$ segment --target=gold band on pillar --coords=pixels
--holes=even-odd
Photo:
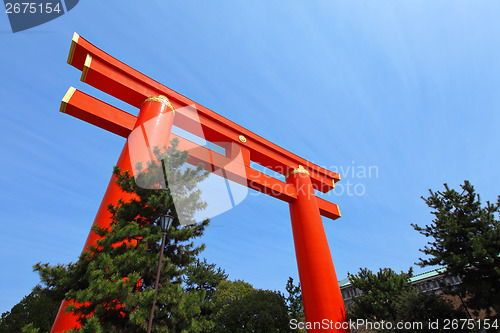
[[[299,173],[303,173],[309,175],[311,174],[301,165],[300,164],[298,168],[291,171],[285,176],[285,180],[286,179],[291,175]]]
[[[153,101],[159,102],[167,106],[175,113],[175,109],[174,108],[167,97],[163,95],[158,95],[160,96],[152,96],[147,98],[141,105],[141,107],[144,103],[148,102]]]

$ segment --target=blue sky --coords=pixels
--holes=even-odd
[[[77,260],[124,142],[122,138],[59,112],[60,101],[70,85],[135,114],[137,110],[80,82],[80,72],[65,63],[74,31],[95,45],[143,73],[271,141],[319,165],[344,173],[336,190],[325,197],[341,206],[342,218],[336,221],[323,220],[339,280],[363,267],[407,270],[418,258],[426,240],[410,227],[410,223],[429,224],[432,217],[420,196],[427,194],[427,189],[441,189],[444,182],[455,188],[466,179],[470,180],[484,200],[496,201],[500,182],[498,175],[500,132],[500,3],[496,1],[333,1],[148,1],[99,1],[86,0],[65,15],[38,27],[13,35],[5,13],[0,20],[1,140],[0,205],[1,209],[0,258],[0,313],[9,310],[39,281],[31,266],[36,262],[65,263]],[[245,201],[232,210],[214,218],[202,241],[208,246],[203,256],[225,269],[232,279],[244,279],[258,288],[283,290],[288,276],[298,279],[287,203],[251,191]],[[372,174],[360,172],[371,167]]]

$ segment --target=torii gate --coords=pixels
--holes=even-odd
[[[316,327],[308,332],[316,332],[326,327],[318,324],[329,323],[327,331],[337,331],[348,332],[348,329],[334,329],[346,323],[344,306],[329,247],[320,215],[333,219],[340,218],[340,213],[337,205],[315,196],[314,189],[325,193],[334,188],[336,182],[340,180],[339,174],[329,171],[293,154],[170,89],[117,60],[74,33],[67,63],[82,71],[81,81],[140,109],[137,117],[71,87],[62,100],[60,111],[126,138],[136,128],[155,117],[164,119],[161,131],[169,135],[173,123],[188,131],[193,120],[182,114],[174,115],[174,109],[195,105],[204,137],[211,142],[227,142],[225,156],[201,147],[197,148],[198,152],[205,150],[204,154],[194,157],[196,161],[202,160],[213,168],[223,167],[236,151],[242,154],[246,179],[232,179],[251,188],[289,203],[294,242],[306,319],[310,323],[316,323]],[[106,207],[111,203],[115,203],[126,195],[118,187],[112,177],[95,218],[94,225],[109,226],[112,217]],[[50,333],[62,332],[78,326],[76,317],[63,311],[69,303],[64,299]],[[250,160],[286,176],[286,183],[269,176],[250,167]],[[123,170],[132,171],[129,153],[126,144],[116,164]],[[181,137],[171,134],[179,139],[179,149],[197,145]],[[97,240],[92,230],[85,244],[84,249]]]

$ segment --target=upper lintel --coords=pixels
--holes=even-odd
[[[340,175],[310,162],[276,145],[252,132],[161,84],[116,59],[93,45],[75,33],[72,40],[68,63],[75,67],[83,72],[82,78],[87,83],[119,99],[139,108],[145,99],[151,96],[162,94],[167,96],[176,109],[188,106],[194,106],[198,112],[200,122],[206,139],[213,142],[222,141],[241,143],[240,136],[244,136],[247,140],[243,144],[250,150],[251,160],[284,175],[301,165],[310,173],[314,188],[325,193],[334,188],[334,183],[340,180]],[[184,119],[187,123],[190,119]]]

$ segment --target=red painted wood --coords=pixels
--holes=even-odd
[[[231,141],[238,142],[238,136],[242,133],[247,139],[246,146],[251,150],[251,160],[285,175],[300,165],[304,166],[311,174],[312,181],[315,189],[325,193],[333,188],[333,181],[340,181],[340,175],[320,167],[266,140],[252,132],[234,123],[212,111],[200,105],[124,64],[96,47],[81,37],[78,37],[78,41],[74,42],[75,48],[70,64],[81,70],[84,70],[85,59],[89,53],[92,57],[90,65],[85,68],[86,74],[85,82],[138,108],[143,100],[149,96],[162,94],[168,97],[176,109],[191,105],[196,108],[206,139],[213,142]],[[189,121],[180,117],[179,121],[189,127]]]
[[[245,185],[255,190],[287,202],[291,202],[297,198],[295,188],[283,182],[262,173],[250,167],[250,149],[240,143],[231,142],[219,144],[224,145],[229,154],[229,158],[209,150],[172,133],[172,138],[177,138],[179,142],[179,149],[189,151],[190,156],[187,162],[193,165],[204,164],[207,171],[211,171],[215,168],[225,168],[234,157],[232,155],[244,150],[246,178],[243,179],[240,171],[231,173],[228,169],[227,178],[240,184]],[[121,136],[127,138],[137,120],[135,116],[99,100],[76,89],[68,102],[64,103],[65,113]],[[340,217],[338,205],[317,197],[321,215],[331,219],[336,219]],[[174,125],[179,123],[179,111],[174,118]]]
[[[304,305],[306,321],[312,323],[316,322],[323,323],[326,319],[326,323],[342,323],[346,321],[344,304],[328,244],[311,181],[309,175],[302,173],[296,173],[288,177],[287,182],[297,189],[297,199],[290,203],[290,211],[295,248]],[[328,330],[312,329],[307,332],[348,332],[348,330]]]
[[[93,225],[97,225],[101,227],[109,227],[112,220],[111,215],[107,207],[111,204],[115,205],[120,199],[126,202],[134,197],[132,194],[123,192],[115,182],[117,178],[113,175],[109,183],[103,199],[96,215]],[[174,114],[170,109],[160,102],[146,102],[141,108],[136,122],[133,128],[136,128],[152,118],[158,117],[167,121],[160,122],[162,124],[161,128],[157,128],[157,133],[161,135],[169,135],[172,126]],[[77,323],[76,318],[73,314],[62,311],[69,303],[68,301],[63,301],[50,333],[56,333],[63,332],[76,327]],[[129,171],[132,175],[132,168],[130,161],[128,142],[126,142],[117,163],[122,171]],[[84,251],[97,240],[98,236],[91,230],[85,243]],[[148,137],[154,136],[155,133],[148,133]],[[66,110],[70,109],[67,106]]]
[[[63,102],[63,108],[65,113],[72,116],[123,137],[127,138],[137,120],[137,117],[80,91],[76,89],[67,103]]]
[[[211,169],[224,165],[234,154],[242,153],[246,176],[242,176],[239,172],[228,170],[228,178],[290,203],[290,210],[294,240],[305,308],[306,320],[313,322],[331,321],[340,323],[345,321],[345,310],[320,214],[333,219],[340,217],[338,206],[315,196],[314,189],[326,192],[333,188],[333,182],[340,180],[340,176],[303,159],[270,142],[162,85],[115,59],[77,35],[72,42],[72,50],[68,62],[82,71],[82,80],[105,92],[141,109],[138,118],[80,92],[75,91],[69,101],[62,102],[66,112],[78,118],[122,136],[127,136],[133,129],[160,114],[164,113],[170,117],[167,125],[160,129],[156,128],[158,135],[169,135],[174,117],[163,104],[150,108],[155,102],[148,102],[141,107],[142,101],[148,97],[160,94],[166,95],[178,110],[191,105],[196,108],[199,119],[195,119],[188,113],[179,112],[175,119],[179,123],[180,127],[192,132],[197,131],[201,123],[204,138],[212,142],[226,142],[227,157],[199,148],[194,149],[190,157],[192,163],[204,162]],[[109,226],[110,216],[106,208],[108,204],[125,198],[112,179],[109,185],[94,223],[103,226]],[[250,159],[284,175],[301,165],[311,174],[297,173],[289,176],[286,184],[249,167]],[[51,332],[60,332],[68,328],[75,327],[75,318],[60,310]],[[131,170],[128,153],[127,143],[117,164],[124,170]],[[179,139],[181,147],[192,147],[195,143]],[[95,235],[91,232],[84,248],[96,241]],[[247,139],[245,143],[239,142],[238,135],[244,135]],[[87,57],[90,53],[92,61]]]

